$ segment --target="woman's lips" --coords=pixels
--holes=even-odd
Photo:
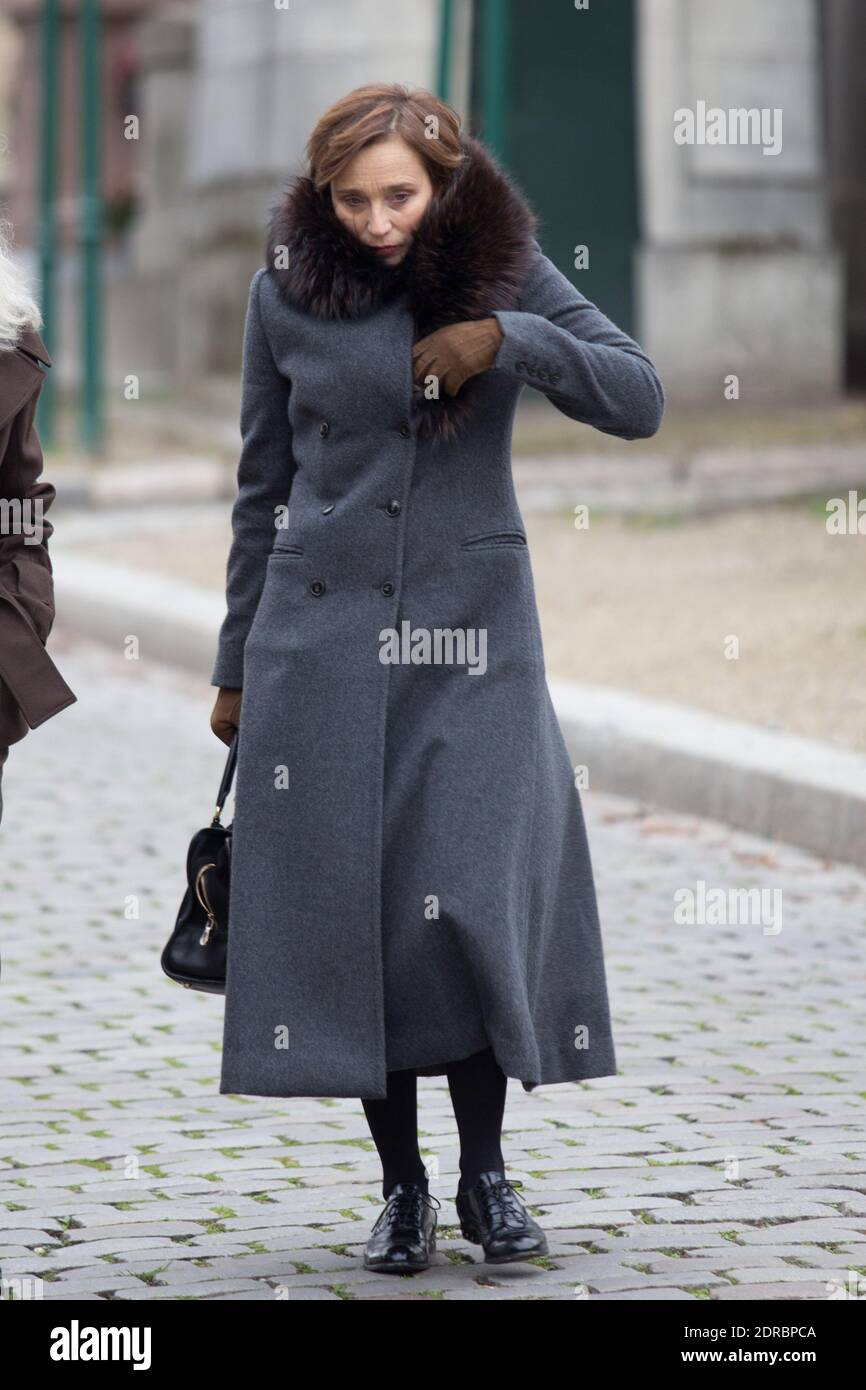
[[[399,249],[399,245],[392,245],[388,246],[374,247],[372,249],[378,254],[386,254],[398,249]]]

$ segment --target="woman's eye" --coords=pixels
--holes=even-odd
[[[353,207],[357,207],[361,205],[363,200],[356,196],[349,196],[343,199],[347,206]],[[412,195],[408,192],[401,192],[394,195],[393,201],[404,202],[410,199]]]

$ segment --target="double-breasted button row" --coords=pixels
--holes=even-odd
[[[399,515],[402,509],[400,501],[393,497],[385,505],[384,510],[388,516],[395,517]],[[314,579],[309,586],[310,592],[316,596],[320,596],[326,591],[324,581]],[[387,596],[391,596],[394,592],[394,585],[388,581],[381,585],[381,592]],[[320,436],[324,438],[328,435],[330,426],[328,421],[321,421],[319,428]],[[410,437],[412,433],[411,427],[407,422],[403,422],[400,427],[400,432],[403,437]],[[322,514],[326,515],[333,511],[335,504],[331,503],[322,508]]]
[[[311,594],[317,597],[322,596],[326,590],[326,585],[324,581],[320,579],[316,579],[309,582],[309,590]],[[381,584],[380,588],[381,592],[384,596],[389,597],[393,595],[395,591],[395,585],[390,581],[386,581]]]
[[[388,515],[394,517],[399,515],[402,509],[399,499],[392,499],[385,505],[384,509]],[[335,504],[331,502],[322,508],[322,514],[326,515],[331,513],[334,510]]]
[[[403,437],[410,437],[412,433],[411,427],[407,422],[403,422],[399,427],[400,433]],[[330,427],[328,421],[321,421],[319,428],[319,432],[322,437],[327,437]]]
[[[402,509],[399,499],[391,499],[384,507],[385,512],[391,517],[395,517],[399,515]],[[322,507],[321,511],[323,515],[329,514],[334,510],[335,504],[331,503]]]

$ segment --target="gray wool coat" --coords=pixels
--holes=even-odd
[[[388,271],[338,223],[326,198],[298,178],[272,214],[265,266],[252,278],[244,332],[240,462],[227,579],[227,609],[212,684],[243,688],[237,772],[221,1093],[384,1098],[387,1071],[412,1067],[427,1075],[490,1045],[502,1069],[526,1088],[615,1074],[616,1063],[591,862],[575,776],[547,688],[530,555],[512,480],[509,448],[515,407],[524,385],[540,390],[568,418],[627,440],[654,434],[665,406],[661,384],[650,358],[575,288],[542,252],[529,203],[483,147],[467,137],[464,164],[446,193],[431,204],[402,266]],[[412,377],[411,345],[439,325],[494,314],[504,335],[494,364],[448,401]]]

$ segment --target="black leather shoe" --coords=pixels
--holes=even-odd
[[[481,1174],[473,1186],[465,1192],[457,1191],[456,1205],[462,1233],[465,1239],[483,1246],[486,1262],[501,1263],[531,1258],[549,1253],[545,1234],[529,1214],[521,1198],[500,1171],[489,1171]]]
[[[435,1209],[442,1205],[416,1182],[396,1183],[390,1192],[384,1209],[380,1214],[372,1230],[365,1249],[364,1267],[379,1272],[404,1273],[426,1269],[436,1248],[435,1232],[437,1221]]]

